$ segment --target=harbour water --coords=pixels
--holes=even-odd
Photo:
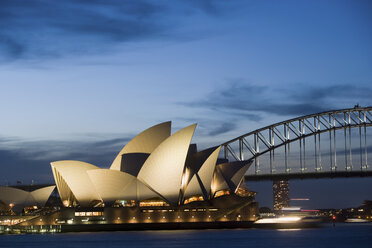
[[[338,222],[334,228],[331,224],[326,224],[320,228],[298,229],[246,229],[212,230],[188,230],[166,231],[138,231],[116,232],[100,232],[45,234],[0,235],[0,248],[32,247],[43,248],[51,247],[56,248],[61,247],[65,248],[74,247],[84,248],[86,247],[93,248],[98,247],[102,248],[131,247],[144,247],[148,248],[165,247],[175,248],[180,247],[211,247],[216,248],[221,247],[225,248],[238,247],[252,247],[256,248],[263,247],[299,247],[303,248],[310,247],[333,247],[337,248],[350,247],[372,247],[372,223],[354,224],[340,224]]]

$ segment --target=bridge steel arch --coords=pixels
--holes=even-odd
[[[330,171],[337,175],[337,161],[336,130],[344,129],[344,136],[345,150],[344,154],[345,160],[345,170],[352,172],[352,153],[351,128],[359,128],[360,172],[367,172],[368,168],[367,149],[367,127],[372,126],[372,107],[361,107],[357,106],[353,108],[337,110],[302,116],[284,121],[252,131],[222,144],[224,151],[224,158],[228,160],[230,156],[235,160],[255,160],[255,177],[260,177],[260,168],[259,159],[262,154],[270,153],[270,173],[273,177],[278,176],[273,161],[274,153],[275,149],[284,146],[285,166],[285,174],[290,174],[291,170],[288,166],[288,155],[291,143],[298,141],[300,150],[300,173],[307,174],[314,174],[307,171],[306,165],[305,140],[307,137],[314,136],[315,173],[322,172],[321,157],[318,158],[320,150],[320,134],[329,132],[329,142],[330,159]],[[249,156],[245,158],[245,151],[249,151]],[[271,176],[266,174],[267,179]],[[344,171],[340,174],[345,175]]]

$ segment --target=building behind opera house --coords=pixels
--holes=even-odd
[[[257,205],[254,199],[255,193],[250,191],[244,183],[244,176],[250,165],[251,161],[237,161],[231,162],[219,158],[221,146],[213,147],[198,152],[196,145],[190,143],[197,124],[184,128],[171,135],[171,122],[165,122],[154,126],[142,132],[125,145],[114,160],[110,168],[104,169],[85,162],[68,160],[51,162],[51,168],[56,185],[29,192],[7,187],[0,187],[0,211],[10,211],[14,214],[26,216],[28,212],[24,209],[35,208],[35,218],[26,218],[17,225],[23,226],[50,225],[75,226],[94,225],[139,224],[143,226],[147,224],[198,223],[250,222],[255,220],[257,215]],[[57,188],[60,206],[48,206],[48,211],[42,210],[55,186]],[[21,195],[23,200],[19,200],[17,194]],[[9,190],[13,192],[14,200]]]

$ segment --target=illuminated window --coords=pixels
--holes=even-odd
[[[230,191],[228,190],[221,190],[216,192],[214,197],[216,198],[219,197],[226,195],[230,195]]]
[[[139,205],[140,205],[140,207],[156,206],[168,206],[170,205],[166,202],[162,200],[149,200],[145,201],[141,201]]]
[[[235,194],[242,197],[254,197],[256,194],[256,192],[250,191],[248,188],[240,187],[236,190]]]
[[[87,216],[103,216],[104,214],[104,212],[75,212],[75,216],[84,216],[82,217]]]
[[[115,202],[113,206],[116,207],[132,207],[136,206],[136,201],[134,200],[119,200],[115,201]]]
[[[193,196],[189,198],[184,201],[184,204],[186,204],[197,201],[202,201],[204,200],[203,196]]]

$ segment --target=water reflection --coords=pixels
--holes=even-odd
[[[305,248],[316,247],[333,247],[337,248],[352,247],[370,247],[372,236],[372,223],[365,224],[339,224],[334,227],[330,224],[322,228],[267,229],[245,229],[223,230],[188,230],[166,231],[133,231],[123,232],[75,233],[24,235],[0,235],[0,248],[7,247],[18,248],[22,247],[35,248],[47,248],[51,247],[56,248],[97,248],[135,247],[154,248],[187,248],[194,247],[206,248],[211,247],[215,248],[252,247],[276,247],[280,248],[297,247]]]
[[[299,231],[303,229],[300,228],[290,228],[286,229],[277,229],[275,230],[285,232],[288,231]]]

